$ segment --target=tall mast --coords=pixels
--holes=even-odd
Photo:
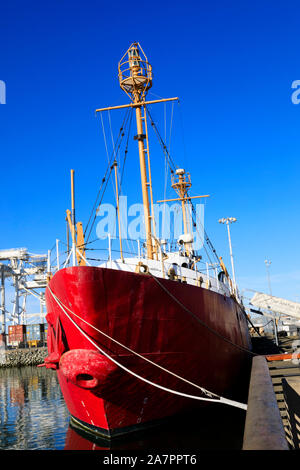
[[[152,68],[138,43],[133,43],[120,61],[119,66],[119,79],[121,88],[126,92],[136,106],[135,108],[137,129],[137,134],[135,138],[138,142],[139,157],[144,213],[146,237],[147,257],[153,259],[152,226],[155,222],[150,211],[150,200],[152,192],[151,183],[151,175],[147,172],[146,157],[145,153],[148,152],[148,148],[145,148],[145,142],[147,130],[145,126],[146,112],[145,105],[141,104],[145,101],[146,92],[152,87]],[[150,173],[150,165],[148,169]]]
[[[134,139],[138,141],[139,158],[144,212],[147,253],[147,257],[152,259],[156,249],[152,239],[156,240],[155,233],[155,223],[153,209],[153,202],[151,176],[146,117],[146,105],[151,104],[169,101],[178,100],[178,97],[148,101],[146,101],[146,97],[147,91],[152,87],[152,68],[147,59],[139,43],[133,43],[126,52],[118,64],[119,78],[120,87],[132,99],[130,104],[97,109],[96,112],[101,112],[114,109],[129,108],[135,108],[137,128],[137,134]],[[147,160],[148,166],[146,163],[146,153],[147,155]]]

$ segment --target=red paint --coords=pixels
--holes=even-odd
[[[288,354],[290,353],[287,353],[283,354],[279,354],[269,355],[265,356],[268,362],[269,361],[278,361],[294,359],[300,358],[300,354],[298,353],[294,353]]]
[[[52,291],[64,305],[81,318],[128,347],[177,374],[215,393],[234,399],[239,391],[240,373],[248,363],[249,355],[215,335],[179,306],[157,283],[151,276],[95,267],[73,267],[60,270],[52,278],[49,285]],[[60,386],[71,415],[89,425],[103,429],[109,435],[137,425],[144,425],[154,420],[166,417],[200,403],[194,400],[183,398],[155,388],[130,375],[119,368],[114,368],[78,330],[62,311],[47,289],[46,294],[49,327],[47,336],[52,338],[48,345],[50,357],[57,370]],[[251,350],[251,344],[246,318],[238,304],[232,299],[203,288],[164,279],[159,279],[161,283],[200,320],[233,343]],[[112,357],[137,374],[162,386],[193,395],[201,395],[200,391],[131,354],[74,316],[74,320],[89,337]],[[97,378],[98,384],[92,388],[84,387],[73,377],[88,369],[93,378]],[[78,355],[73,368],[71,358],[78,354],[74,350],[85,350],[81,362]]]
[[[104,356],[96,351],[84,349],[74,349],[62,355],[59,363],[59,367],[62,373],[67,380],[80,387],[87,389],[99,389],[108,381],[111,374],[117,369],[116,365]]]

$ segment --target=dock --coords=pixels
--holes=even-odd
[[[268,367],[277,403],[283,424],[287,441],[289,445],[292,449],[300,449],[300,364],[296,365],[296,361],[284,359],[286,360],[277,360],[268,361]]]
[[[245,425],[243,445],[243,450],[300,450],[300,356],[291,348],[299,338],[293,337],[283,338],[278,347],[273,343],[271,338],[263,337],[254,339],[254,343],[261,354],[253,357],[248,399],[248,406]]]

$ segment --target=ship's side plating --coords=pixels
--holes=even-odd
[[[100,353],[95,344],[130,370],[152,382],[177,391],[194,395],[201,395],[200,391],[138,357],[102,334],[106,335],[176,374],[217,394],[232,397],[239,389],[240,372],[245,368],[249,356],[241,347],[247,349],[251,348],[246,319],[239,304],[232,298],[203,288],[165,279],[159,279],[159,283],[151,276],[98,267],[82,267],[78,266],[59,270],[50,281],[46,294],[49,327],[49,351],[48,366],[56,368],[64,397],[72,416],[92,429],[110,436],[173,414],[187,407],[194,406],[196,402],[161,390],[130,375]],[[51,294],[49,288],[67,309],[70,318],[66,315]],[[70,319],[78,325],[79,330]]]

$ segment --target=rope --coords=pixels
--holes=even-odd
[[[185,379],[170,371],[169,370],[145,357],[114,339],[85,320],[78,315],[76,314],[61,302],[55,295],[51,290],[52,295],[60,306],[62,307],[62,306],[66,309],[73,315],[104,336],[125,349],[129,352],[135,355],[157,367],[174,376],[179,379],[184,381],[189,384],[198,388],[204,393],[206,393],[211,396],[217,396],[213,394],[212,394],[202,387],[201,387],[196,384]]]
[[[68,318],[81,333],[95,347],[105,356],[119,367],[135,377],[155,387],[167,392],[184,397],[199,400],[226,404],[232,406],[246,410],[248,405],[227,399],[211,392],[177,375],[139,354],[115,340],[80,317],[63,304],[54,294],[49,286],[48,287],[49,291],[54,299]],[[146,361],[172,375],[196,387],[202,391],[202,393],[206,394],[211,397],[218,397],[216,398],[206,398],[183,393],[157,384],[141,376],[130,370],[113,358],[98,346],[77,324],[69,315],[66,310],[67,309],[75,316],[117,344]]]

